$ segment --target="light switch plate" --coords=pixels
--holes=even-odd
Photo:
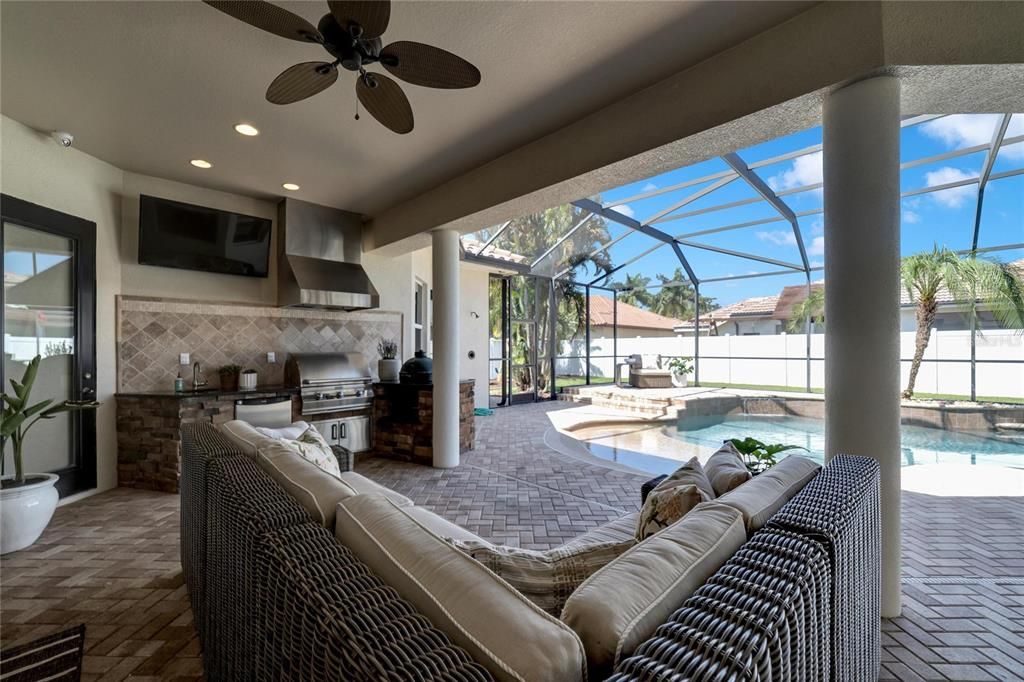
[[[276,353],[274,352],[267,352],[267,362],[270,364],[275,364],[276,362]]]
[[[190,364],[190,353],[181,353],[179,356],[179,365],[186,365]]]

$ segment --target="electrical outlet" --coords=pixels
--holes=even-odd
[[[272,352],[267,352],[267,362],[270,364],[275,364],[276,362],[276,353],[271,351]]]
[[[179,365],[190,365],[190,353],[181,353],[179,356]]]

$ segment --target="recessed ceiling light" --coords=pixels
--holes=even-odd
[[[201,159],[194,159],[189,162],[194,166],[203,169],[208,169],[212,167],[211,163],[205,160]]]
[[[293,183],[284,183],[282,186],[285,190],[296,191],[300,189],[300,185]]]
[[[240,123],[234,126],[234,128],[239,134],[246,136],[256,136],[259,134],[259,130],[251,124],[245,123]]]

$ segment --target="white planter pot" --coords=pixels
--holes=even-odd
[[[59,477],[54,474],[30,474],[25,477],[34,482],[14,488],[3,488],[0,492],[0,554],[5,554],[23,549],[33,544],[46,528],[52,517],[57,505],[59,497],[55,485]],[[35,480],[42,477],[46,480]]]
[[[673,386],[678,387],[687,387],[688,383],[688,375],[683,373],[677,373],[673,372],[671,378]]]
[[[380,382],[395,382],[399,381],[399,376],[402,363],[396,358],[394,359],[380,359],[378,362],[378,374]]]

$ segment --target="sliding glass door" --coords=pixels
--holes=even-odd
[[[2,329],[4,360],[0,376],[7,391],[11,378],[20,381],[28,363],[37,355],[42,359],[29,402],[95,399],[95,223],[3,195],[0,240],[3,250],[4,272]],[[25,442],[25,472],[47,472],[61,475],[57,487],[61,497],[96,486],[95,411],[64,413],[34,424]],[[3,455],[3,475],[14,474],[9,444]]]

